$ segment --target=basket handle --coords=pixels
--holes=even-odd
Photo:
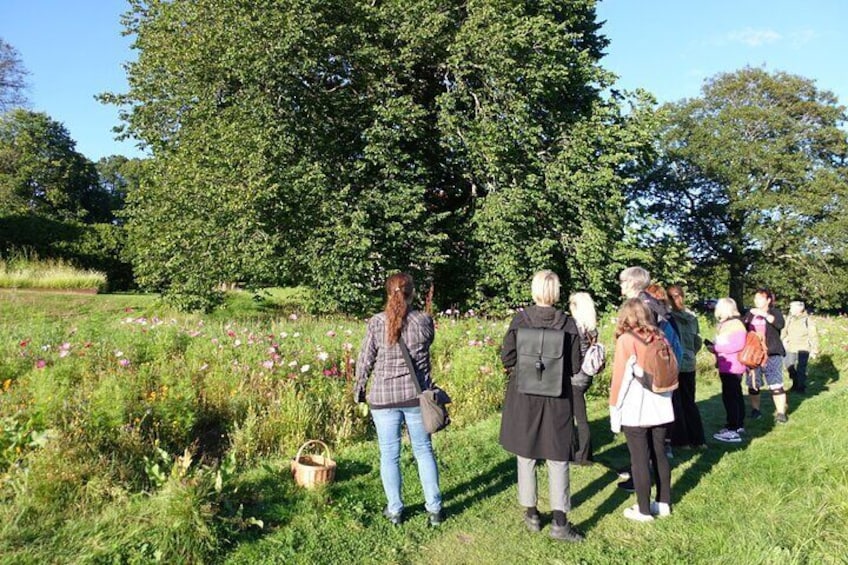
[[[314,444],[319,444],[323,447],[326,459],[331,459],[330,450],[326,443],[320,440],[308,440],[300,446],[295,457],[295,461],[299,462],[303,449],[309,445]]]

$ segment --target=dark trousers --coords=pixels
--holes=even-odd
[[[799,351],[787,353],[785,360],[789,375],[793,383],[793,390],[804,391],[806,387],[807,370],[807,366],[810,354],[809,351]]]
[[[636,493],[639,510],[642,514],[650,514],[650,504],[651,484],[650,469],[652,463],[654,471],[654,477],[657,487],[657,502],[671,504],[670,477],[670,466],[664,450],[664,444],[667,431],[666,425],[651,427],[638,427],[622,426],[631,459],[631,475]]]
[[[738,375],[727,373],[720,373],[720,378],[722,386],[722,400],[726,411],[727,419],[727,428],[735,431],[740,428],[744,427],[744,420],[745,408],[742,390],[742,375]]]
[[[592,461],[591,435],[587,414],[585,394],[587,389],[582,387],[572,386],[572,407],[578,433],[574,435],[578,443],[575,448],[574,461],[578,463],[582,463]]]
[[[696,387],[696,373],[692,372],[679,372],[679,385],[672,395],[675,420],[671,430],[671,444],[677,446],[699,446],[705,443],[704,431],[701,417],[695,401]]]

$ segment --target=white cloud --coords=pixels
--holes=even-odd
[[[759,47],[768,44],[775,43],[783,39],[782,35],[776,31],[771,29],[762,29],[744,28],[746,29],[731,31],[723,38],[726,43],[741,43],[753,47]]]

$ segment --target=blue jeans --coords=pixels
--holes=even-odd
[[[401,495],[402,479],[400,469],[401,437],[401,426],[405,421],[414,456],[417,462],[418,472],[425,498],[425,507],[428,512],[435,513],[441,510],[441,497],[438,470],[430,438],[423,425],[420,407],[373,409],[371,413],[376,427],[380,452],[380,473],[384,489],[388,502],[387,510],[392,514],[400,514],[404,507]]]

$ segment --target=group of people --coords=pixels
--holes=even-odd
[[[753,307],[743,318],[732,298],[720,298],[714,311],[718,323],[715,342],[702,340],[696,316],[686,308],[684,290],[680,285],[652,286],[649,271],[637,266],[622,270],[619,280],[624,301],[617,315],[609,399],[611,427],[624,433],[631,461],[628,480],[636,494],[636,504],[624,509],[625,518],[645,522],[672,514],[670,458],[672,446],[705,447],[704,427],[696,403],[696,356],[703,344],[715,355],[727,418],[726,425],[712,437],[723,442],[741,442],[745,412],[741,383],[746,380],[754,418],[761,417],[759,390],[766,385],[773,395],[777,422],[787,422],[787,403],[782,374],[785,362],[797,393],[805,390],[807,360],[819,352],[815,326],[800,302],[791,302],[789,319],[784,319],[769,289],[757,289]],[[508,377],[499,437],[502,447],[516,457],[518,502],[524,509],[524,523],[531,532],[542,531],[542,517],[537,508],[536,465],[544,459],[548,471],[549,503],[552,513],[549,535],[556,540],[576,542],[584,537],[566,518],[571,509],[570,465],[593,465],[591,441],[585,396],[592,383],[594,370],[587,369],[586,357],[597,352],[598,329],[595,307],[590,295],[581,291],[570,296],[568,314],[556,307],[560,300],[560,280],[552,270],[536,272],[530,288],[534,304],[518,312],[509,325],[500,352]],[[386,280],[386,309],[370,319],[356,366],[355,401],[368,402],[376,430],[380,453],[380,473],[387,501],[383,514],[393,525],[403,522],[400,463],[402,426],[406,425],[423,490],[429,523],[437,527],[443,520],[439,475],[430,437],[423,424],[418,392],[432,386],[429,350],[435,334],[432,317],[412,308],[414,293],[413,277],[400,273]],[[530,394],[521,386],[524,369],[519,360],[522,330],[547,329],[560,341],[555,367],[564,367],[556,394]],[[650,358],[664,345],[678,378],[676,389],[657,391],[639,384],[647,366],[657,366]],[[761,368],[749,369],[738,359],[751,330],[763,339],[769,355]],[[536,370],[541,380],[544,367],[540,348]],[[652,477],[658,491],[651,501]]]

